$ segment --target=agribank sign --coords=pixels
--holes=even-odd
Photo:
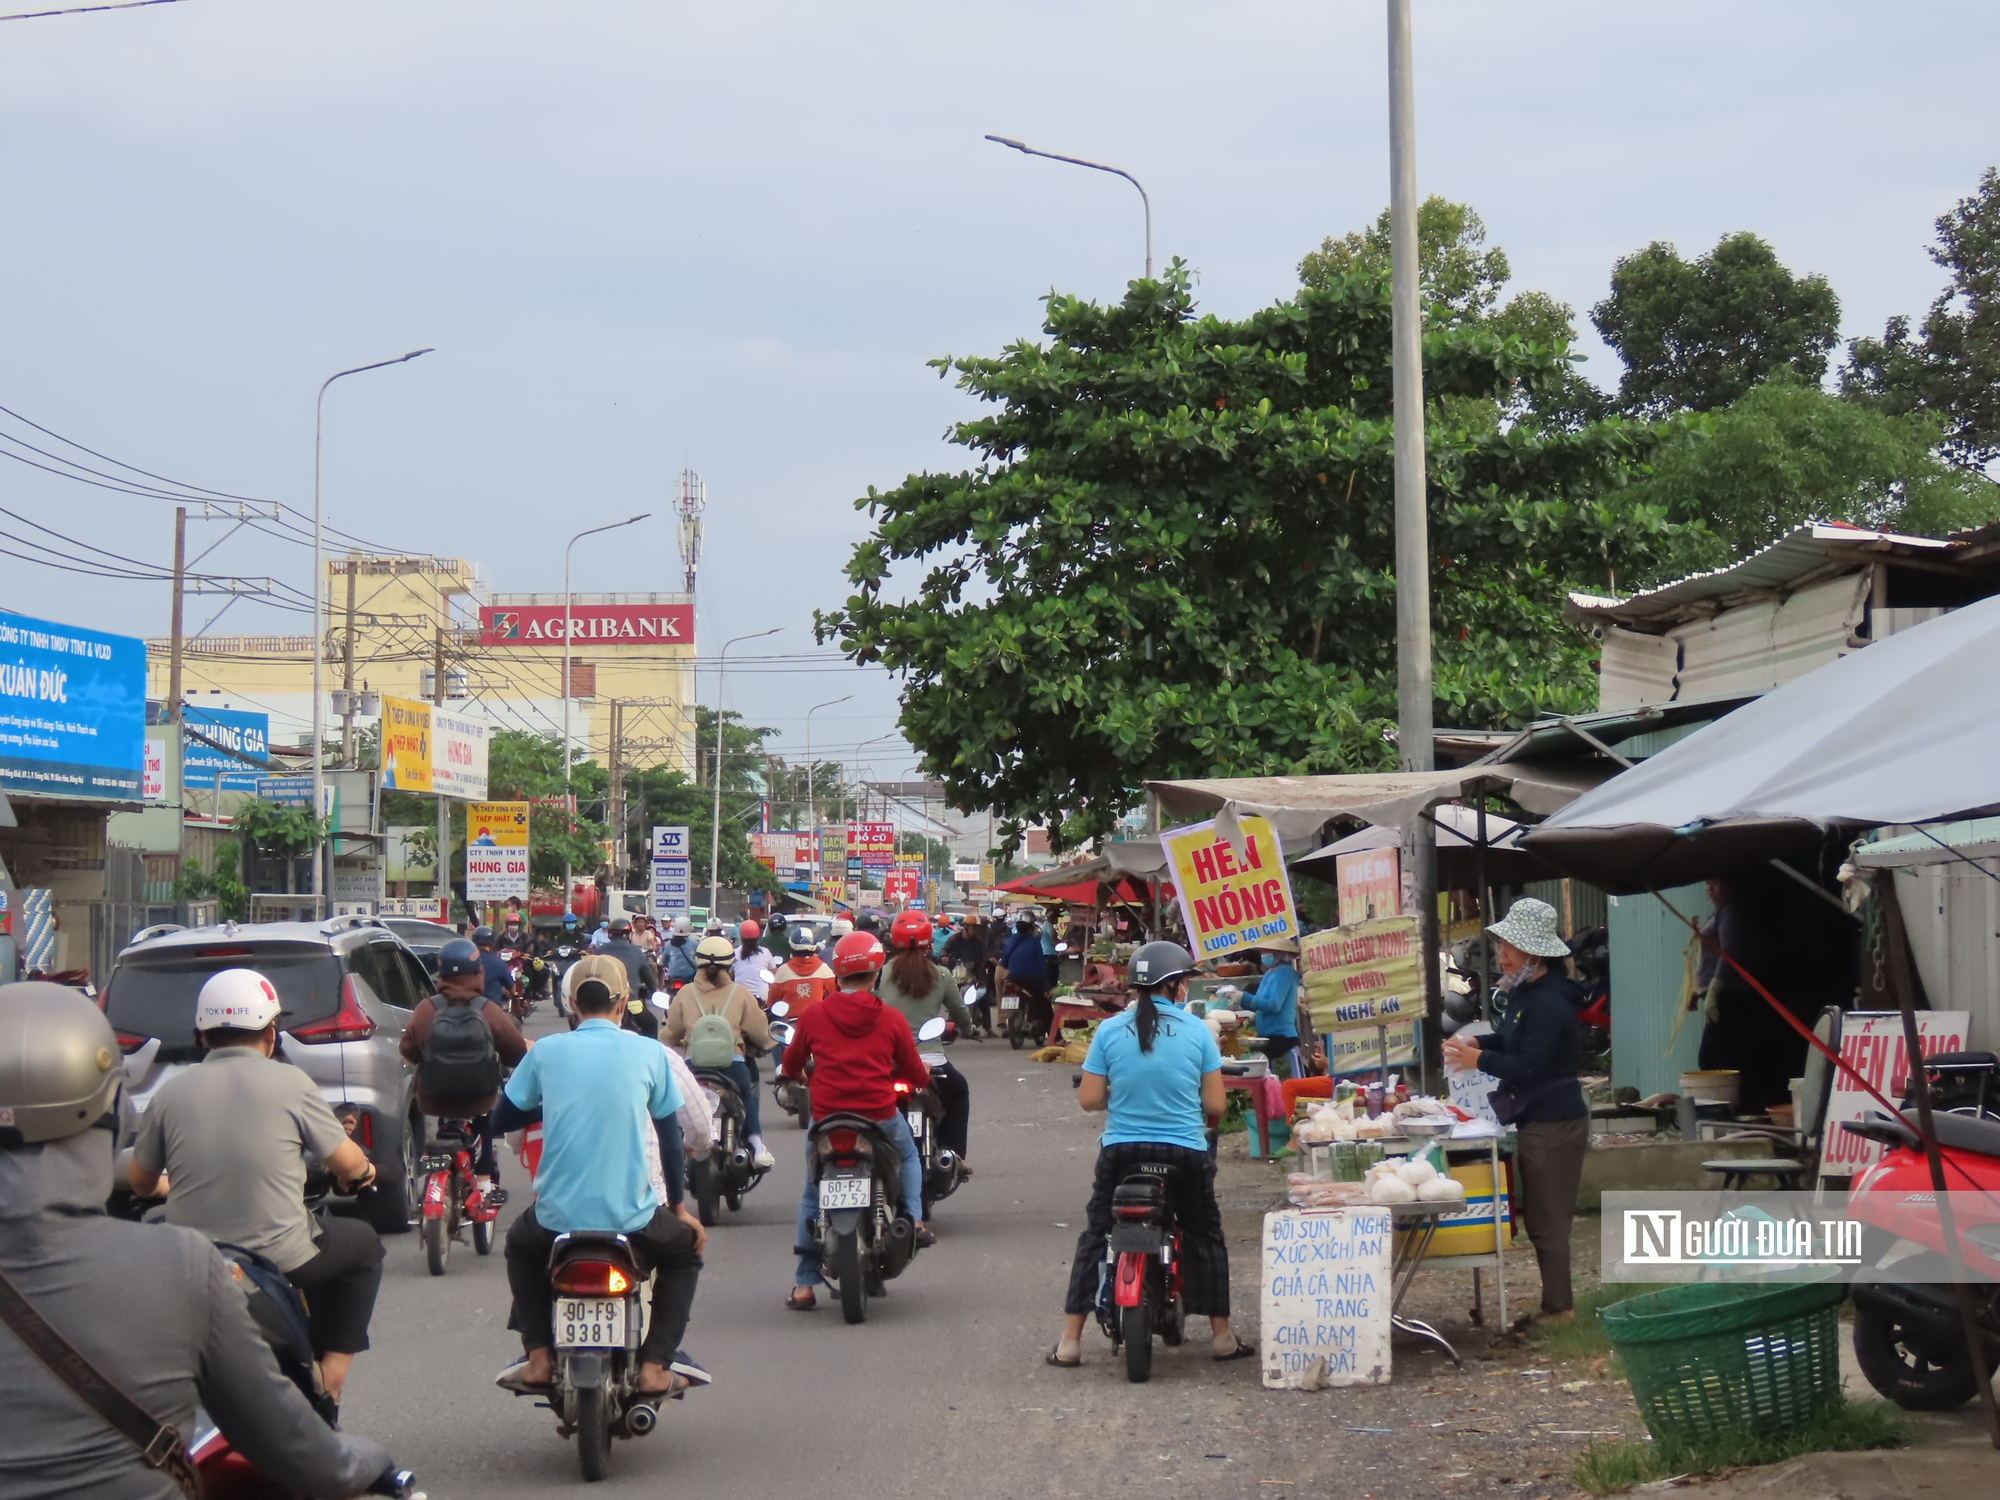
[[[692,604],[596,604],[574,603],[569,610],[569,636],[572,641],[605,644],[650,644],[693,645],[694,615]],[[561,604],[525,606],[490,605],[480,608],[481,646],[560,644],[564,639],[565,611]]]

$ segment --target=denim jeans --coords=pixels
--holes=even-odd
[[[818,1186],[812,1171],[812,1144],[809,1138],[807,1145],[807,1170],[795,1237],[797,1251],[796,1286],[814,1287],[822,1281],[822,1258],[820,1242],[813,1234],[814,1223],[818,1216]],[[904,1212],[914,1221],[922,1221],[922,1168],[913,1137],[901,1113],[876,1122],[896,1145],[901,1159],[900,1173]]]
[[[753,1137],[761,1137],[761,1118],[759,1092],[760,1078],[756,1064],[739,1057],[729,1065],[728,1071],[735,1082],[743,1100],[746,1132]]]

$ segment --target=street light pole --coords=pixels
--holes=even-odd
[[[322,383],[316,401],[313,522],[313,591],[312,752],[313,756],[312,817],[321,817],[324,799],[323,734],[323,658],[325,646],[322,475],[324,397],[334,381],[356,374],[406,362],[434,350],[427,346],[397,357],[335,372]],[[322,915],[321,903],[325,893],[325,866],[331,839],[314,850],[312,885],[315,918]]]
[[[783,630],[781,626],[733,638],[725,642],[719,655],[717,686],[713,819],[711,831],[711,864],[709,894],[709,909],[711,920],[717,917],[720,905],[718,895],[724,714],[723,701],[727,651],[730,647],[743,641],[765,637]]]
[[[850,695],[813,706],[806,714],[805,741],[808,764],[808,801],[809,823],[816,831],[817,817],[814,778],[815,765],[811,747],[811,716],[821,709],[851,701],[854,695]]]
[[[1434,769],[1432,649],[1418,245],[1411,0],[1386,0],[1390,115],[1395,559],[1398,680],[1399,763],[1406,772]],[[1434,828],[1424,816],[1406,818],[1402,842],[1420,927],[1426,993],[1423,1074],[1430,1092],[1441,1084],[1441,1006]]]
[[[1153,275],[1152,235],[1149,196],[1143,186],[1135,176],[1121,168],[1081,158],[1040,150],[1017,140],[987,133],[983,138],[1026,154],[1077,165],[1119,176],[1132,183],[1142,198],[1145,227],[1145,277],[1150,280]]]
[[[571,669],[572,598],[571,579],[571,558],[574,545],[584,537],[628,526],[648,518],[651,513],[643,513],[621,521],[583,530],[571,537],[565,549],[564,580],[564,631],[561,691],[563,699],[563,749],[566,816],[574,823],[574,803],[572,783],[572,750],[570,705],[572,698]],[[565,917],[573,910],[573,867],[566,858],[563,888]]]

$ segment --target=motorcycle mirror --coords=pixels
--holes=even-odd
[[[948,1022],[941,1016],[934,1016],[922,1024],[916,1034],[916,1040],[920,1042],[936,1040],[944,1036]]]
[[[792,1012],[788,1001],[780,1000],[773,1003],[770,1007],[770,1015],[782,1018],[787,1016]]]
[[[1069,944],[1060,942],[1055,945],[1056,954],[1066,954],[1069,950]]]
[[[656,990],[651,995],[650,1002],[653,1007],[663,1012],[667,1011],[670,1007],[672,997],[664,990]]]
[[[978,1004],[982,997],[982,991],[978,986],[968,987],[963,997],[963,1003],[969,1007]]]

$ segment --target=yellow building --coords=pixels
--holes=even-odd
[[[493,726],[561,737],[564,727],[563,636],[570,638],[569,734],[578,759],[606,761],[615,724],[624,762],[637,768],[666,764],[693,773],[694,609],[686,593],[571,594],[566,615],[563,593],[490,594],[475,564],[460,558],[348,555],[327,560],[324,723],[331,738],[343,728],[331,695],[351,682],[354,691],[430,700],[441,659],[447,701]],[[309,744],[312,713],[312,638],[307,634],[191,638],[183,648],[183,694],[189,705],[269,712],[273,744]],[[169,641],[149,640],[149,695],[165,698],[169,675]]]

